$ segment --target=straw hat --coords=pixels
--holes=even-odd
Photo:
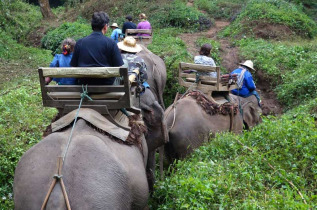
[[[137,44],[135,39],[133,37],[129,36],[128,35],[125,39],[117,44],[119,49],[127,52],[136,53],[140,52],[142,50],[141,46]]]
[[[117,23],[113,23],[110,27],[114,27],[118,28],[118,24]]]
[[[243,63],[240,63],[240,65],[247,67],[255,71],[256,71],[253,66],[253,62],[251,60],[247,60]]]

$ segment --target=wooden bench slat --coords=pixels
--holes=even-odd
[[[183,70],[192,70],[190,69],[194,70],[208,72],[216,72],[219,67],[214,67],[198,64],[184,63],[180,63],[180,68]]]
[[[127,88],[123,86],[125,85],[88,85],[87,88],[88,93],[97,92],[124,92],[126,89]],[[64,92],[62,91],[71,92],[82,92],[82,86],[80,85],[45,85],[44,90],[47,92]]]
[[[119,77],[120,75],[120,67],[83,67],[79,68],[75,67],[62,68],[64,67],[49,68],[41,67],[40,69],[44,70],[43,71],[43,76],[46,77],[51,77],[60,78],[65,77],[80,78],[84,77],[95,78],[100,78]]]
[[[80,99],[81,97],[81,93],[79,92],[49,92],[48,95],[50,97],[54,99],[54,100],[59,99]],[[110,92],[110,93],[92,94],[88,96],[94,100],[103,99],[120,99],[126,93],[122,92]]]
[[[200,80],[202,84],[212,85],[216,85],[217,83],[217,81],[207,80]],[[194,82],[193,83],[197,80],[194,78],[186,78],[186,81],[190,82]]]

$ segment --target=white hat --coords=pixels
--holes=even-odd
[[[114,27],[118,28],[118,24],[117,23],[113,23],[110,27]]]
[[[135,39],[133,37],[129,36],[128,35],[125,39],[117,44],[119,49],[125,51],[133,53],[137,53],[141,51],[142,50],[141,46],[137,44]]]
[[[247,60],[243,63],[240,63],[240,65],[245,66],[255,71],[256,71],[253,66],[253,62],[251,60]]]

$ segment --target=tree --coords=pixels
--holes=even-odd
[[[40,6],[41,12],[43,16],[45,19],[50,18],[54,18],[55,16],[52,12],[50,7],[49,0],[38,0]]]

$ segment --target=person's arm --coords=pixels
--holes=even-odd
[[[251,92],[256,89],[256,87],[252,77],[251,73],[247,72],[245,74],[245,79],[244,77],[245,84],[249,91]]]
[[[50,67],[59,67],[58,56],[58,54],[56,54],[53,59],[49,66]]]

